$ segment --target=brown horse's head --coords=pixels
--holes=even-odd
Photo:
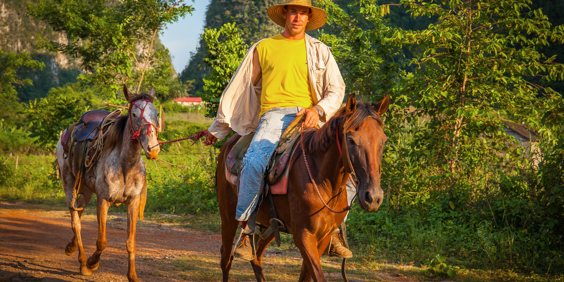
[[[130,129],[133,134],[133,138],[138,140],[145,153],[147,159],[157,159],[160,148],[158,141],[158,126],[159,128],[158,117],[159,113],[155,106],[152,103],[155,97],[155,92],[153,86],[149,92],[150,93],[143,92],[137,95],[132,95],[124,84],[124,95],[129,103],[129,125]]]
[[[357,190],[360,206],[367,211],[377,211],[383,200],[383,192],[380,186],[381,166],[382,156],[383,150],[387,137],[383,130],[383,123],[380,117],[387,111],[390,103],[390,99],[388,95],[379,103],[357,103],[354,95],[350,95],[345,108],[342,113],[344,119],[341,130],[347,134],[341,136],[343,147],[343,154],[345,169],[355,175],[357,180]]]

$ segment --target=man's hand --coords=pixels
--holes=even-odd
[[[305,127],[313,127],[311,128],[317,127],[319,119],[319,115],[318,110],[314,107],[311,108],[303,109],[299,111],[296,115],[296,116],[300,116],[305,114],[306,116],[304,123]]]
[[[205,131],[201,131],[202,135],[206,137],[206,139],[203,143],[205,144],[203,145],[211,145],[215,144],[218,140],[215,136],[211,134],[208,130],[203,130]]]

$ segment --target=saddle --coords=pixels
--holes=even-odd
[[[275,195],[283,195],[287,193],[287,187],[290,168],[289,162],[292,158],[293,153],[300,137],[300,128],[303,117],[296,117],[282,135],[279,143],[271,159],[267,168],[267,175],[268,183],[264,186],[269,187],[271,193]],[[233,185],[238,186],[238,178],[241,171],[242,161],[247,151],[254,136],[254,132],[239,139],[228,154],[226,162],[226,179]]]
[[[102,110],[94,110],[83,113],[78,122],[69,126],[63,133],[61,138],[61,142],[64,150],[64,154],[65,158],[67,157],[70,149],[69,145],[75,142],[79,142],[90,141],[95,140],[100,131],[102,124],[104,120],[111,112]],[[70,142],[68,141],[73,140]]]

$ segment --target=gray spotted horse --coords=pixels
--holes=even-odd
[[[57,162],[61,175],[67,202],[71,216],[71,224],[74,236],[65,249],[66,254],[70,256],[78,249],[81,275],[89,275],[98,268],[101,254],[106,247],[106,225],[108,208],[113,204],[125,203],[127,207],[127,227],[128,237],[126,243],[129,260],[127,277],[129,281],[138,281],[135,269],[135,240],[137,217],[142,219],[147,196],[147,187],[145,166],[141,154],[142,149],[148,159],[157,159],[160,149],[158,138],[158,112],[153,103],[155,93],[153,88],[148,92],[132,95],[124,85],[123,93],[130,105],[127,115],[122,115],[120,111],[110,112],[98,110],[84,113],[79,122],[72,125],[63,132],[56,147]],[[92,198],[93,194],[97,195],[98,238],[95,251],[87,260],[81,237],[81,217],[84,208]]]

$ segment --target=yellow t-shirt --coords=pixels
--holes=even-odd
[[[261,116],[270,109],[277,107],[294,107],[298,106],[308,108],[313,107],[313,101],[309,86],[308,71],[305,39],[297,40],[293,40],[287,39],[280,34],[262,41],[256,47],[258,52],[260,64],[262,71],[262,77]]]

